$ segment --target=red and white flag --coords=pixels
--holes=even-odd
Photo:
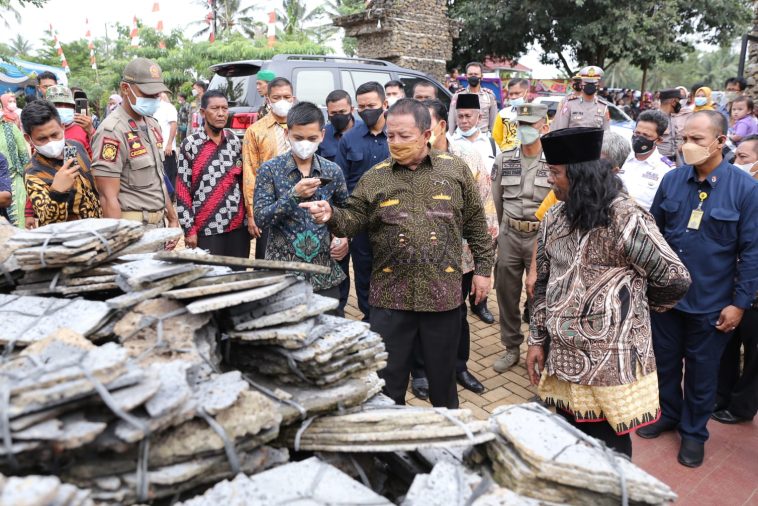
[[[57,33],[53,27],[50,23],[50,30],[54,40],[54,47],[61,61],[61,64],[66,74],[70,73],[70,69],[66,59],[61,45],[58,38]]]
[[[135,47],[139,46],[139,36],[137,19],[136,14],[133,19],[133,24],[132,29],[130,34],[131,40],[131,46]]]
[[[162,36],[164,32],[164,26],[163,21],[160,14],[160,9],[159,2],[154,2],[153,6],[152,11],[157,19],[156,27],[156,31]],[[166,44],[162,37],[159,43],[159,49],[166,49]]]
[[[89,25],[88,18],[85,18],[86,32],[86,39],[88,43],[88,47],[90,56],[90,62],[92,70],[97,70],[97,67],[95,53],[95,48],[91,32]]]

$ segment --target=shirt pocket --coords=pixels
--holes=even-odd
[[[666,199],[660,203],[660,207],[664,212],[666,223],[666,229],[674,229],[676,219],[679,213],[679,210],[681,206],[680,202],[675,200],[670,199]]]
[[[737,229],[740,216],[739,211],[731,209],[721,208],[715,208],[711,210],[709,221],[705,225],[705,234],[723,245],[732,244],[736,242],[738,233]]]
[[[130,187],[137,189],[146,189],[154,185],[157,176],[154,170],[154,164],[150,157],[146,153],[146,155],[139,156],[130,160],[129,165],[129,171],[127,180]]]
[[[517,176],[503,176],[501,180],[501,184],[503,191],[503,199],[512,199],[517,198],[520,193],[521,189],[521,175]]]
[[[346,157],[350,165],[360,165],[365,157],[362,152],[351,149],[347,151]]]

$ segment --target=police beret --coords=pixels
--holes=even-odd
[[[681,97],[681,93],[679,89],[675,88],[671,89],[660,90],[660,100],[673,99],[671,98],[680,99]]]
[[[548,164],[555,165],[562,165],[596,160],[600,159],[604,131],[602,128],[580,127],[574,127],[552,131],[541,138],[544,155]]]
[[[461,93],[456,96],[456,109],[480,109],[480,105],[479,98],[478,94],[468,93]]]

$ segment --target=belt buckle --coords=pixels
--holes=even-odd
[[[529,230],[530,226],[528,222],[523,221],[519,221],[519,230],[524,233],[529,232]]]

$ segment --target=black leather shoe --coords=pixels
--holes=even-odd
[[[412,378],[411,384],[411,388],[412,392],[418,399],[425,400],[429,400],[429,388],[428,379],[424,377],[425,378]]]
[[[466,389],[471,391],[477,394],[482,394],[485,390],[485,386],[475,378],[468,370],[465,370],[456,374],[457,382]]]
[[[481,303],[478,305],[472,306],[472,312],[478,316],[482,321],[488,324],[493,324],[495,321],[494,317],[487,307],[486,303]]]
[[[750,419],[745,418],[737,416],[732,413],[727,409],[723,409],[716,411],[712,414],[711,418],[716,421],[725,424],[734,424],[751,421]]]
[[[652,439],[656,438],[665,432],[670,431],[675,429],[676,425],[666,421],[661,420],[636,430],[636,434],[640,437],[647,439]]]
[[[682,439],[677,461],[684,466],[693,468],[698,467],[703,463],[704,455],[704,444],[698,441],[687,439]]]

